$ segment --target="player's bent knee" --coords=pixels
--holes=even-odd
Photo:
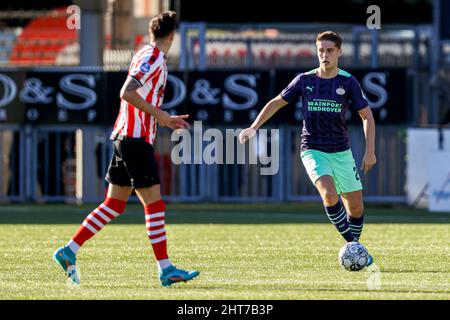
[[[147,205],[160,200],[162,199],[160,189],[160,185],[158,184],[159,185],[154,185],[150,187],[146,188],[136,188],[135,190],[142,203],[145,205]]]
[[[132,188],[131,187],[115,185],[110,183],[108,187],[107,198],[112,198],[117,199],[123,201],[127,201],[132,192]]]
[[[326,191],[322,193],[322,198],[325,205],[329,206],[333,205],[337,203],[339,199],[337,193],[332,191]]]
[[[348,210],[349,211],[348,213],[352,216],[358,218],[362,216],[364,209],[364,208],[363,204],[350,204]]]

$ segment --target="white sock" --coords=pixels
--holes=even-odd
[[[70,240],[67,245],[73,252],[75,254],[77,253],[80,247],[77,243],[72,240]]]
[[[162,270],[172,265],[171,261],[168,259],[162,259],[164,260],[159,260],[157,261],[159,270]]]

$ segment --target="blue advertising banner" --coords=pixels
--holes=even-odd
[[[0,123],[24,123],[47,124],[113,125],[119,110],[120,103],[119,92],[127,76],[127,72],[84,72],[75,68],[65,72],[10,71],[0,72]],[[190,114],[189,121],[202,120],[206,124],[238,124],[243,125],[251,123],[267,102],[281,92],[297,74],[308,70],[281,70],[269,71],[247,70],[220,70],[216,71],[169,72],[162,108],[172,114]],[[398,68],[390,68],[379,70],[363,69],[347,70],[358,79],[373,111],[377,123],[407,123],[409,101],[406,69]],[[301,102],[283,107],[271,120],[272,123],[300,124],[302,119]],[[357,113],[350,107],[347,121],[360,121]]]

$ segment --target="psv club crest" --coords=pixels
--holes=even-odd
[[[342,87],[344,86],[338,86],[340,87],[336,89],[336,93],[339,95],[344,95],[346,92],[344,88]]]

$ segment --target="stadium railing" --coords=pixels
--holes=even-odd
[[[112,129],[95,126],[54,126],[45,125],[21,127],[2,125],[0,129],[0,165],[2,174],[0,178],[0,201],[5,202],[98,202],[105,196],[107,185],[103,178],[112,152],[111,143],[108,138]],[[174,165],[171,159],[171,151],[175,143],[170,141],[171,132],[162,127],[159,131],[156,146],[156,156],[158,160],[163,194],[166,200],[174,202],[216,201],[225,202],[271,202],[315,200],[319,199],[301,163],[299,156],[299,128],[295,126],[285,126],[280,129],[280,158],[279,170],[276,175],[260,175],[261,164],[188,164]],[[406,202],[405,186],[406,172],[406,144],[404,136],[406,126],[394,125],[377,127],[377,152],[378,164],[367,177],[362,177],[367,202]],[[364,137],[361,126],[353,125],[349,127],[351,143],[357,165],[361,162],[364,150]]]
[[[429,64],[430,54],[430,41],[432,34],[432,28],[428,25],[383,25],[383,29],[372,31],[361,25],[336,24],[332,25],[312,24],[265,24],[257,25],[229,24],[187,23],[185,26],[181,25],[180,64],[181,69],[194,69],[239,67],[250,68],[299,67],[313,64],[317,61],[315,43],[315,37],[320,31],[332,29],[337,31],[342,35],[344,40],[343,53],[341,57],[341,65],[358,67],[369,66],[375,67],[382,66],[406,66],[417,67]]]

